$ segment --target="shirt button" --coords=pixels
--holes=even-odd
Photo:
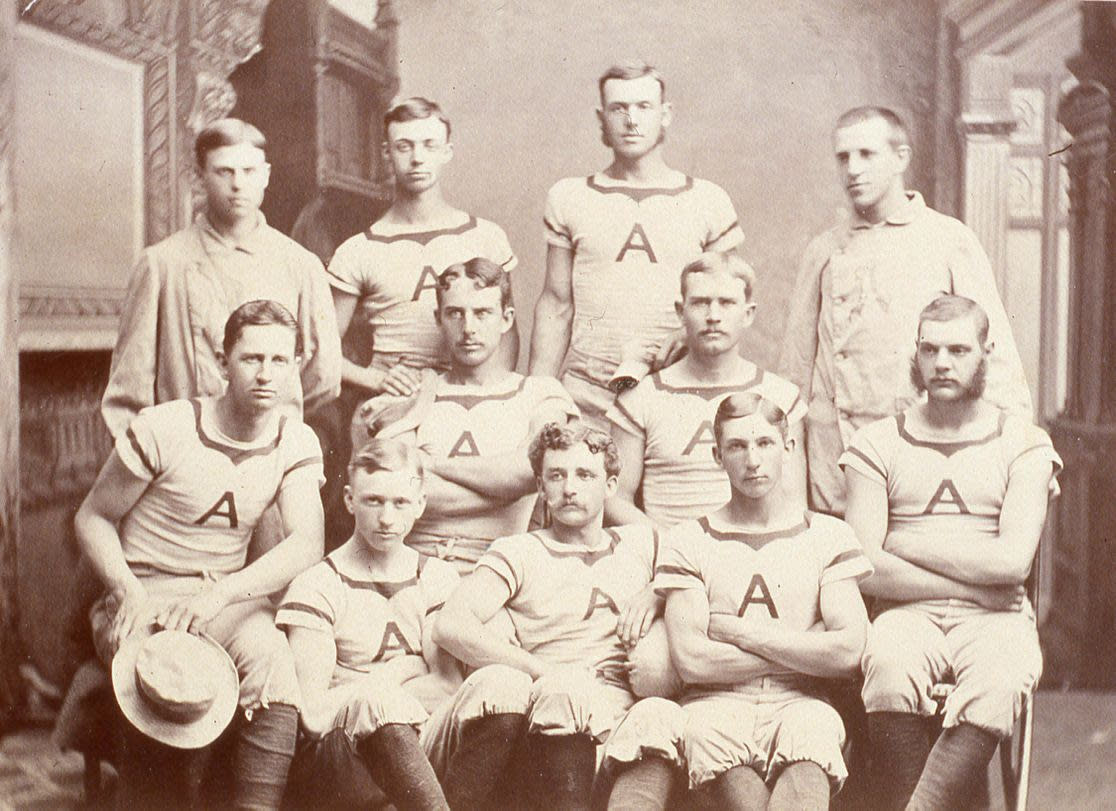
[[[844,361],[848,358],[847,352],[843,351],[839,351],[835,353],[835,359],[839,361]]]

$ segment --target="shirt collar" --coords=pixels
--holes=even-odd
[[[266,236],[268,230],[265,216],[262,212],[258,212],[258,222],[256,228],[235,242],[221,235],[213,226],[205,213],[200,214],[197,221],[207,248],[211,249],[215,248],[225,251],[241,251],[251,255],[256,254],[263,250]]]
[[[926,207],[923,197],[918,191],[907,191],[905,203],[882,223],[874,224],[863,219],[854,209],[851,216],[850,227],[855,230],[872,228],[884,224],[897,226],[908,225],[918,217]]]

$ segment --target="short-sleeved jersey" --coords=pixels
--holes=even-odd
[[[635,337],[658,342],[681,325],[673,306],[679,295],[679,279],[682,268],[706,250],[727,251],[744,241],[733,205],[724,190],[709,181],[689,177],[677,188],[640,188],[625,186],[598,173],[588,178],[566,178],[553,185],[548,195],[544,219],[548,244],[574,252],[572,279],[574,311],[566,370],[603,386],[618,365],[622,344]]]
[[[549,664],[593,668],[609,683],[628,686],[622,665],[627,655],[615,630],[621,609],[650,582],[658,556],[658,532],[643,524],[603,529],[602,544],[593,548],[565,544],[534,532],[498,539],[476,565],[491,569],[506,583],[511,595],[506,605],[521,647]]]
[[[568,394],[554,378],[510,373],[497,387],[452,384],[441,375],[436,382],[436,396],[428,414],[424,416],[417,433],[417,443],[428,450],[434,458],[449,459],[472,456],[492,456],[510,453],[522,448],[529,439],[534,418],[541,412],[560,410],[568,417],[577,415],[577,410]],[[415,524],[412,535],[423,539],[464,537],[478,539],[492,539],[525,531],[537,496],[531,493],[511,503],[478,515],[441,516],[429,507]]]
[[[667,531],[654,581],[656,591],[662,593],[693,588],[702,588],[708,597],[711,614],[727,614],[740,617],[749,624],[770,625],[792,631],[805,631],[821,619],[819,596],[823,585],[845,579],[860,580],[874,571],[851,528],[844,521],[822,514],[806,512],[801,524],[782,530],[763,533],[748,532],[719,524],[714,514],[681,523]]]
[[[375,671],[377,666],[404,655],[422,655],[423,632],[429,617],[441,607],[460,579],[452,564],[420,554],[414,575],[403,581],[370,580],[355,578],[341,572],[336,551],[294,579],[288,588],[277,611],[275,622],[279,627],[299,627],[322,631],[333,637],[336,645],[336,664],[330,686],[335,687]]]
[[[487,258],[510,272],[518,264],[504,231],[492,222],[471,216],[459,227],[419,232],[396,230],[377,221],[367,231],[349,238],[338,247],[328,266],[331,284],[339,290],[357,296],[371,309],[374,334],[374,357],[405,355],[410,362],[433,368],[446,368],[447,362],[435,316],[437,276],[448,266],[478,257]]]
[[[248,443],[229,438],[217,426],[214,398],[172,401],[143,409],[115,441],[115,452],[126,467],[149,485],[122,521],[120,535],[125,558],[130,565],[140,564],[171,573],[231,573],[244,567],[249,540],[259,517],[285,487],[308,479],[320,487],[324,481],[321,448],[313,431],[301,422],[280,415],[258,440]]]
[[[942,535],[983,539],[998,535],[1001,509],[1011,475],[1022,465],[1044,465],[1055,475],[1062,463],[1045,431],[1021,417],[1002,414],[993,431],[972,441],[934,442],[915,436],[910,429],[911,410],[875,422],[857,431],[838,463],[851,468],[886,487],[890,514],[884,545],[897,536],[916,537],[929,544]]]
[[[713,422],[718,407],[723,399],[732,393],[755,392],[774,402],[786,413],[791,424],[801,421],[806,413],[805,403],[800,399],[797,386],[769,372],[750,364],[741,378],[729,385],[701,386],[678,382],[678,366],[672,366],[643,379],[637,386],[622,393],[608,413],[609,420],[617,427],[645,440],[642,491],[644,510],[651,519],[661,525],[670,525],[711,512],[729,500],[731,491],[726,473],[714,460],[712,450],[715,445]]]

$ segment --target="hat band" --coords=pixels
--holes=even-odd
[[[135,675],[135,682],[138,691],[150,708],[158,715],[166,720],[178,723],[188,723],[197,720],[206,714],[212,705],[214,700],[212,696],[201,702],[189,704],[170,703],[157,697],[151,692],[138,671]]]

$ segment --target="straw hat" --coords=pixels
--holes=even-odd
[[[149,636],[132,636],[121,645],[112,662],[112,678],[114,691],[123,714],[137,729],[155,740],[182,749],[200,748],[214,741],[224,730],[233,718],[239,700],[239,680],[235,665],[225,650],[209,637],[198,636],[182,631],[161,631]]]

